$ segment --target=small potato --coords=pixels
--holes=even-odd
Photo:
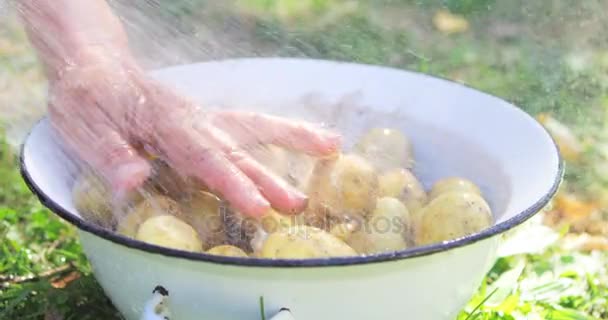
[[[113,208],[112,203],[112,196],[110,188],[102,177],[98,176],[93,170],[84,170],[77,178],[73,186],[72,193],[72,197],[75,207],[85,220],[95,223],[103,227],[110,228],[114,226],[116,222],[121,210],[128,206],[136,203],[141,200],[140,194],[136,191],[129,193],[125,198],[124,203],[120,204]]]
[[[478,232],[491,226],[493,222],[493,218],[491,209],[486,201],[478,194],[471,192],[454,191],[441,194],[431,201],[420,213],[418,224],[415,231],[416,241],[417,245],[425,245],[458,238]]]
[[[209,192],[203,191],[194,191],[180,203],[186,220],[198,233],[202,240],[204,248],[210,248],[221,244],[227,242],[227,237],[221,212],[222,208],[222,203],[220,198]]]
[[[451,177],[449,178],[441,179],[434,184],[429,194],[429,199],[433,199],[441,194],[453,191],[471,192],[476,194],[481,195],[481,191],[477,185],[471,181],[463,178],[457,177]]]
[[[321,229],[309,226],[297,226],[286,229],[282,229],[269,235],[263,245],[259,256],[263,258],[278,259],[296,259],[319,258],[356,255],[355,251],[340,239]]]
[[[212,248],[206,251],[206,253],[210,254],[223,256],[238,257],[248,257],[248,255],[241,249],[237,247],[229,245],[220,245]]]
[[[309,211],[316,213],[325,212],[334,215],[340,215],[346,213],[356,213],[366,214],[373,210],[378,189],[378,177],[374,168],[365,159],[353,154],[341,155],[336,159],[325,160],[318,163],[308,188],[309,199]]]
[[[149,218],[140,225],[136,234],[136,239],[148,243],[164,247],[194,252],[202,252],[202,245],[197,233],[191,226],[174,216],[170,215],[161,215]]]
[[[406,239],[409,231],[410,219],[410,215],[406,206],[397,199],[388,197],[378,199],[376,207],[373,213],[365,223],[356,231],[347,238],[346,242],[360,254],[370,254],[391,251],[401,250],[408,247]]]
[[[378,170],[383,171],[402,167],[411,168],[414,162],[412,146],[410,141],[404,134],[397,130],[389,128],[373,128],[364,135],[355,146],[355,152],[371,162]]]
[[[424,206],[427,202],[427,195],[423,186],[414,174],[410,170],[404,169],[396,169],[387,172],[379,176],[379,196],[384,197],[391,197],[396,198],[402,201],[411,213],[415,212]]]
[[[135,236],[140,224],[152,217],[164,215],[172,215],[183,219],[183,214],[180,209],[178,203],[168,197],[156,195],[146,199],[141,202],[133,208],[130,211],[126,216],[119,220],[118,225],[117,232],[123,235],[131,237],[135,237]]]
[[[357,223],[351,222],[343,222],[335,225],[330,229],[329,233],[344,241],[347,241],[351,236],[359,227]]]
[[[73,200],[75,207],[85,220],[90,221],[104,227],[111,227],[115,222],[115,218],[112,212],[111,201],[111,191],[105,182],[98,176],[91,172],[87,172],[79,176],[74,184],[72,192]]]
[[[271,208],[265,215],[260,218],[260,223],[263,230],[269,233],[275,232],[281,229],[288,228],[297,224],[297,217],[293,215],[287,215],[281,214]]]

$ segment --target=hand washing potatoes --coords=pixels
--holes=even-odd
[[[86,170],[76,179],[73,189],[73,204],[85,220],[134,239],[156,245],[179,250],[231,257],[271,259],[312,259],[388,253],[413,247],[455,239],[481,231],[493,224],[492,211],[479,187],[467,177],[455,176],[445,177],[426,188],[416,173],[413,144],[404,133],[394,128],[376,127],[363,134],[351,150],[343,150],[325,158],[318,158],[271,144],[250,145],[245,149],[254,158],[308,196],[307,208],[298,214],[271,209],[261,217],[247,217],[234,210],[229,203],[194,179],[178,175],[175,170],[157,158],[151,159],[154,169],[143,190],[129,194],[123,203],[113,203],[110,189],[98,176]],[[424,171],[433,170],[427,166]]]

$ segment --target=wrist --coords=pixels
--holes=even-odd
[[[73,47],[69,54],[59,59],[52,59],[49,63],[45,63],[50,81],[55,81],[60,80],[67,71],[76,69],[91,68],[95,68],[114,65],[129,66],[130,69],[137,69],[137,65],[128,48],[112,45],[108,45],[109,42],[101,43],[90,43],[81,43]]]

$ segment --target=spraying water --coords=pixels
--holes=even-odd
[[[0,2],[0,49],[6,62],[0,69],[0,114],[9,140],[16,148],[35,121],[45,114],[51,117],[58,138],[65,143],[66,156],[80,166],[74,177],[75,202],[88,213],[88,220],[130,237],[140,236],[170,246],[201,251],[226,243],[249,253],[259,250],[267,236],[280,226],[317,225],[328,231],[373,214],[374,208],[360,199],[376,200],[377,178],[359,161],[348,162],[320,180],[329,185],[357,189],[355,200],[345,197],[319,205],[323,221],[314,222],[303,214],[317,203],[311,198],[309,183],[319,171],[319,163],[341,152],[350,152],[357,141],[372,126],[402,130],[406,138],[426,142],[451,135],[425,124],[409,123],[397,114],[368,115],[358,109],[356,95],[333,105],[310,100],[310,115],[282,112],[284,119],[268,114],[228,112],[229,107],[203,105],[146,75],[149,70],[175,65],[227,58],[275,56],[320,58],[395,66],[435,74],[478,87],[518,103],[531,113],[550,111],[567,120],[604,132],[605,106],[599,88],[606,88],[605,77],[593,71],[592,61],[600,71],[607,69],[606,53],[596,47],[607,20],[603,18],[605,3],[589,2],[569,11],[560,0],[545,7],[524,2],[512,5],[488,1],[445,1],[441,9],[408,1],[268,1],[242,0],[220,1],[183,0],[51,1],[16,0]],[[491,159],[479,153],[485,168],[474,168],[487,174],[500,172]],[[448,171],[420,165],[416,169],[436,179]],[[480,186],[487,192],[508,196],[508,186]],[[463,145],[459,151],[446,146],[444,152],[475,153],[475,146]],[[411,157],[407,144],[396,144],[405,159]],[[168,240],[145,235],[180,233]],[[430,190],[429,181],[408,184]],[[399,248],[412,244],[410,238],[398,241]],[[407,203],[402,187],[395,195]],[[499,216],[502,204],[490,203]],[[368,159],[376,170],[380,158]],[[556,32],[558,21],[569,25]],[[319,240],[305,231],[305,240]],[[167,220],[155,220],[159,215],[175,217]],[[270,225],[260,222],[260,217],[268,217]],[[340,131],[345,123],[358,124]],[[399,164],[409,171],[408,160]],[[590,37],[577,37],[584,30]],[[424,137],[419,132],[435,132]],[[335,180],[353,182],[340,185]],[[355,203],[349,209],[343,203]],[[324,120],[305,122],[309,118]],[[606,135],[593,133],[594,138]]]

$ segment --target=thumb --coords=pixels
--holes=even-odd
[[[106,125],[86,126],[72,120],[71,125],[55,121],[54,126],[61,137],[80,160],[87,164],[109,183],[115,199],[120,200],[130,191],[141,186],[150,175],[152,170],[148,161],[117,131]]]
[[[148,161],[140,155],[138,151],[125,139],[117,132],[113,130],[99,130],[100,137],[97,143],[92,144],[97,146],[89,155],[88,162],[104,176],[110,184],[114,193],[115,197],[120,198],[130,191],[141,186],[151,174],[151,167]],[[83,151],[87,149],[83,148],[79,149]]]

